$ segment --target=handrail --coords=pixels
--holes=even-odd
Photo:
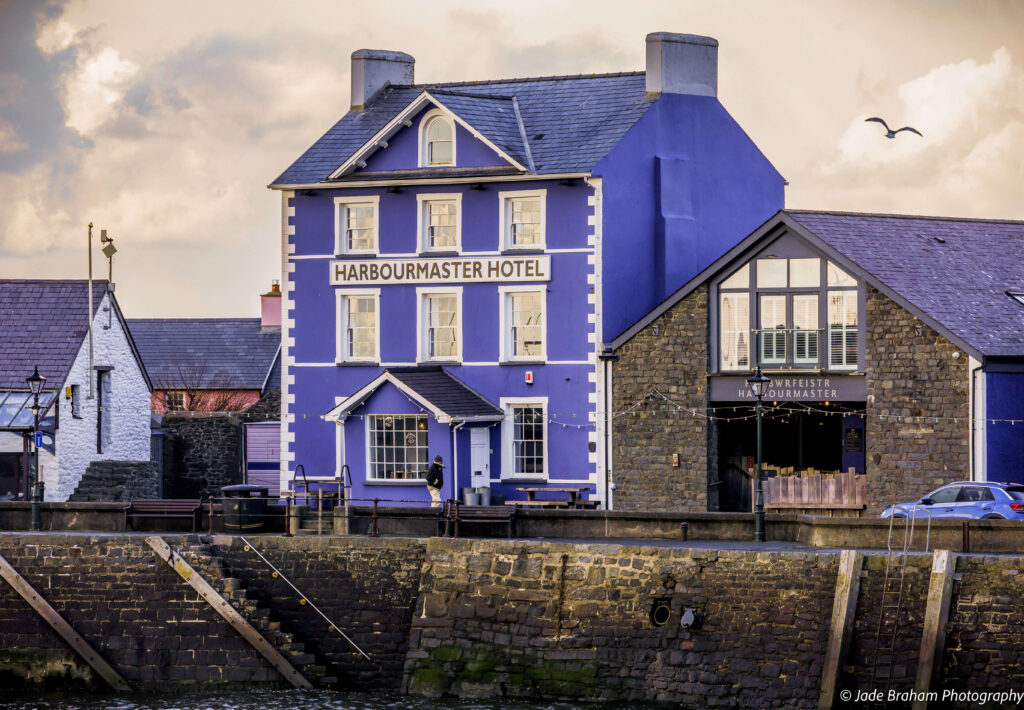
[[[243,543],[250,549],[268,566],[297,593],[304,602],[309,604],[311,608],[317,612],[324,620],[367,660],[372,662],[371,657],[367,654],[332,621],[307,597],[279,570],[256,549],[244,536],[239,536]]]
[[[913,533],[916,519],[916,515],[919,510],[927,514],[928,518],[928,523],[926,531],[926,540],[923,552],[927,552],[930,546],[930,532],[932,521],[932,512],[927,508],[921,508],[916,504],[909,506],[902,504],[895,504],[889,507],[895,510],[899,510],[905,513],[908,520],[909,530],[909,539],[905,529],[903,553],[906,554],[912,542]],[[891,543],[891,539],[895,515],[890,515],[889,531],[887,541],[887,551],[891,554],[892,550]]]

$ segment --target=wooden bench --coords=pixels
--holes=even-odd
[[[192,531],[195,532],[199,526],[201,511],[201,499],[140,499],[130,501],[128,506],[125,510],[125,530],[134,529],[132,523],[135,518],[188,518],[192,520]]]
[[[448,536],[449,524],[452,524],[453,537],[459,538],[459,523],[507,524],[507,537],[512,538],[515,532],[515,509],[496,506],[470,506],[462,505],[455,501],[447,501],[438,516],[438,535]],[[440,531],[443,522],[445,531]]]

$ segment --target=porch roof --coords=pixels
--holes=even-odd
[[[501,421],[505,415],[502,410],[459,379],[440,366],[388,368],[362,388],[322,416],[327,421],[342,421],[370,395],[388,381],[415,402],[427,410],[443,423],[482,421]]]

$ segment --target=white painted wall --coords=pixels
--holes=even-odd
[[[113,407],[111,445],[102,453],[97,453],[97,432],[98,400],[95,395],[98,379],[93,377],[94,399],[88,399],[89,345],[85,337],[64,386],[81,385],[81,417],[72,417],[70,400],[66,398],[63,389],[58,394],[59,424],[56,436],[57,461],[42,451],[40,460],[45,488],[45,500],[63,502],[73,493],[90,462],[96,460],[148,461],[150,457],[150,392],[120,321],[112,310],[110,294],[102,299],[93,322],[94,350],[94,365],[110,368],[112,401],[108,403]]]

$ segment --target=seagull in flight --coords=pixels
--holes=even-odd
[[[898,129],[894,131],[890,128],[882,118],[876,117],[865,119],[865,122],[876,122],[881,124],[887,131],[885,138],[894,139],[897,133],[904,131],[908,131],[923,137],[921,133],[913,127],[907,126]]]

